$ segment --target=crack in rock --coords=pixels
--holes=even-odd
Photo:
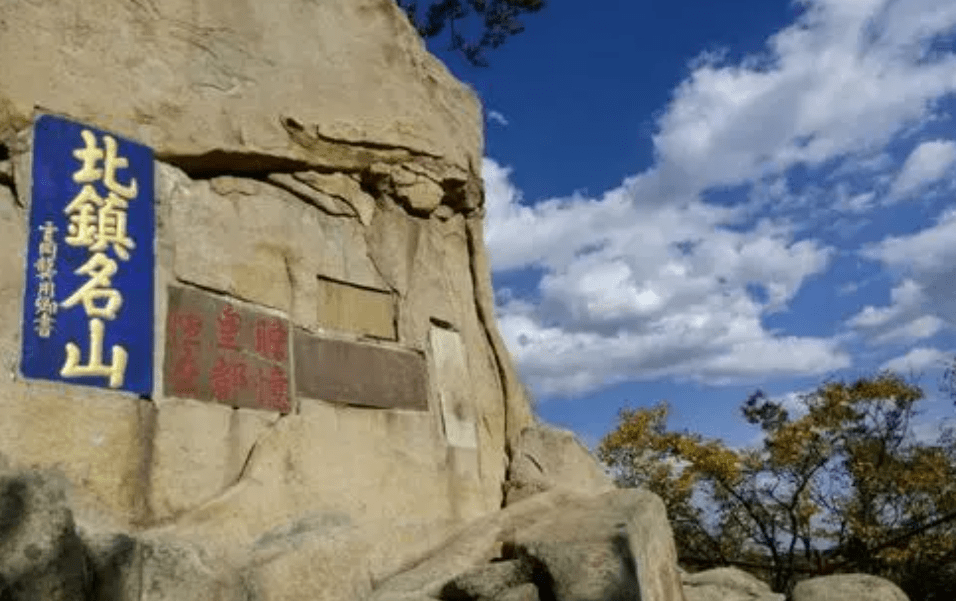
[[[267,178],[269,183],[298,197],[330,216],[341,216],[353,218],[360,217],[356,209],[350,204],[316,189],[308,184],[300,181],[294,174],[286,173],[271,173]]]

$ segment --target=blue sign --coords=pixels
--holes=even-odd
[[[49,115],[38,116],[34,125],[32,186],[23,324],[22,374],[26,377],[151,394],[153,382],[154,271],[154,209],[153,154],[150,148],[87,126]]]

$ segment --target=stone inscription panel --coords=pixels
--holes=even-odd
[[[383,339],[397,340],[395,317],[395,300],[390,292],[361,287],[320,277],[318,281],[318,325],[323,328],[357,333]]]
[[[51,115],[40,115],[34,125],[31,198],[22,337],[22,374],[26,377],[151,395],[153,386],[154,246],[155,228],[152,149],[96,128]]]
[[[166,348],[164,360],[164,390],[167,395],[216,402],[232,406],[287,412],[291,411],[291,396],[289,376],[290,351],[289,326],[286,319],[251,309],[201,291],[182,287],[169,287],[168,308],[166,327]]]
[[[294,340],[296,389],[299,395],[324,401],[381,408],[428,411],[427,388],[427,373],[423,357],[414,352],[380,347],[369,344],[319,338],[301,330],[296,330]]]

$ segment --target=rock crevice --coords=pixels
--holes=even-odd
[[[485,251],[481,218],[471,218],[466,221],[466,236],[470,259],[469,265],[474,289],[474,299],[477,315],[488,345],[491,351],[503,395],[504,424],[506,436],[506,452],[509,459],[513,459],[515,447],[522,430],[535,421],[531,412],[530,402],[523,387],[517,380],[516,371],[511,361],[511,357],[498,330],[495,315],[494,294],[491,288],[490,279],[487,275],[490,271]]]
[[[4,186],[8,189],[15,204],[19,205],[19,200],[14,176],[13,163],[3,156],[6,148],[0,144],[0,186]]]

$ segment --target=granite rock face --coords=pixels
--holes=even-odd
[[[223,0],[177,0],[170,2],[98,0],[79,7],[67,0],[38,3],[18,0],[0,5],[0,135],[27,125],[36,106],[128,135],[155,148],[158,154],[195,172],[219,170],[269,172],[317,167],[325,172],[362,170],[374,166],[415,206],[426,212],[440,194],[432,185],[463,184],[479,165],[481,154],[481,118],[477,98],[450,75],[440,62],[423,50],[421,41],[391,0],[336,1],[278,0],[264,4]]]
[[[0,304],[6,308],[0,330],[0,451],[12,469],[57,470],[70,510],[48,524],[82,539],[87,569],[111,584],[103,599],[355,599],[468,522],[501,508],[510,452],[533,416],[495,322],[493,294],[482,232],[481,121],[478,99],[430,55],[393,0],[285,0],[237,5],[219,0],[49,2],[13,1],[0,4]],[[32,195],[33,121],[40,114],[54,114],[150,146],[154,152],[156,239],[136,246],[155,250],[155,308],[153,357],[153,394],[140,395],[24,378],[20,369],[28,229]],[[281,325],[288,407],[257,406],[255,401],[219,402],[208,393],[179,391],[172,380],[183,307],[214,321],[222,306],[254,321]],[[31,569],[60,561],[39,547],[41,558],[25,567],[3,555],[0,570],[5,587],[20,586]],[[73,576],[49,583],[69,599]],[[2,551],[20,539],[4,537]]]

